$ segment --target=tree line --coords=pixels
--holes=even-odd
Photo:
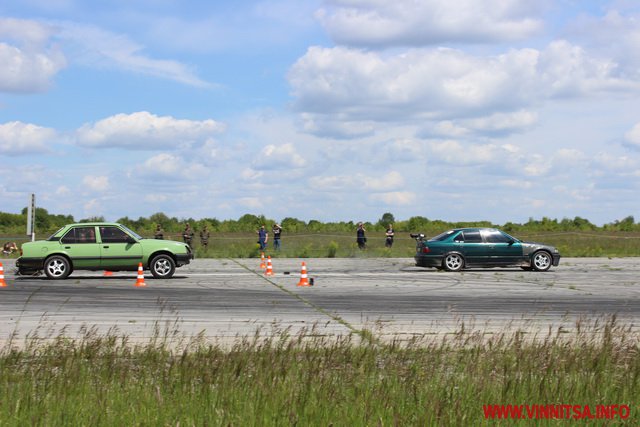
[[[290,216],[278,221],[260,215],[246,214],[235,220],[231,219],[221,220],[214,218],[203,218],[199,219],[170,217],[161,212],[136,219],[125,217],[115,220],[142,235],[151,236],[158,223],[166,233],[180,233],[188,222],[194,230],[200,230],[206,225],[210,231],[223,233],[254,232],[263,224],[269,231],[274,223],[278,222],[287,233],[355,232],[358,221],[324,222],[316,220],[304,221]],[[397,220],[392,213],[386,212],[375,223],[365,222],[366,231],[382,232],[392,223],[396,232],[422,232],[428,235],[435,234],[450,228],[463,227],[496,227],[512,233],[549,232],[603,231],[618,232],[640,232],[640,223],[636,223],[633,215],[601,226],[597,226],[582,217],[555,219],[545,217],[538,219],[531,218],[524,224],[509,222],[505,224],[494,224],[488,221],[456,222],[429,219],[423,216],[415,216],[405,220]],[[78,222],[105,222],[104,217],[91,217],[76,221],[72,215],[50,214],[45,208],[35,208],[35,232],[40,235],[53,232],[66,224]],[[0,212],[0,234],[25,234],[27,219],[27,207],[19,214]]]

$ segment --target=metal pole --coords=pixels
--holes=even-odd
[[[29,203],[27,209],[27,227],[26,234],[30,236],[31,241],[35,241],[35,194],[31,193]]]

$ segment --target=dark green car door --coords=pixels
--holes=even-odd
[[[101,253],[100,246],[97,242],[96,235],[96,231],[94,226],[73,227],[60,239],[61,251],[68,255],[72,262],[74,268],[100,268],[100,261]]]
[[[466,265],[477,265],[486,263],[488,258],[487,246],[483,241],[479,230],[465,230],[456,238],[461,242],[456,245],[461,249],[459,249],[465,258]]]
[[[138,263],[142,262],[142,245],[117,226],[99,226],[99,230],[101,242],[101,267],[106,270],[112,270],[127,269],[132,270],[136,268]]]
[[[520,242],[504,233],[498,230],[482,230],[483,237],[487,245],[487,249],[489,253],[489,263],[497,265],[512,265],[521,262],[523,258],[523,249]]]

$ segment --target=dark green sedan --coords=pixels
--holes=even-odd
[[[423,234],[411,234],[417,241],[415,259],[417,266],[426,267],[434,267],[451,271],[459,271],[465,268],[480,267],[520,267],[525,270],[546,271],[553,266],[558,266],[561,257],[557,248],[544,244],[521,241],[500,230],[489,228],[460,228],[449,230],[433,238],[426,240]]]
[[[190,263],[194,256],[190,247],[184,243],[168,240],[145,239],[122,224],[114,223],[79,223],[67,225],[56,232],[46,240],[24,243],[21,248],[21,256],[16,263],[20,275],[33,274],[43,270],[49,279],[64,279],[76,270],[136,271],[139,264],[150,271],[155,278],[171,278],[177,268]]]

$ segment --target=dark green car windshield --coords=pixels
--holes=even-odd
[[[447,239],[448,237],[457,232],[457,230],[449,230],[445,232],[430,239],[428,240],[431,241],[443,241]]]

